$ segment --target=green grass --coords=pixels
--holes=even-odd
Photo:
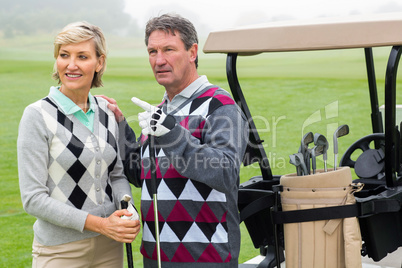
[[[247,57],[240,57],[238,61],[240,82],[261,137],[274,174],[281,175],[295,171],[288,161],[288,155],[294,153],[298,149],[301,136],[308,131],[319,132],[326,135],[332,145],[332,132],[339,124],[349,124],[351,133],[339,140],[340,155],[355,141],[371,132],[370,108],[365,69],[363,50],[352,49],[341,51],[327,51],[276,53]],[[41,36],[34,39],[23,38],[12,40],[0,40],[0,83],[2,104],[0,108],[1,119],[0,130],[0,176],[1,180],[0,197],[0,230],[2,237],[0,244],[2,251],[0,258],[0,267],[31,267],[31,247],[33,235],[32,226],[35,219],[23,211],[19,195],[16,153],[16,144],[19,121],[25,106],[47,95],[50,86],[56,84],[51,78],[53,64],[52,53],[52,37]],[[115,98],[135,131],[139,134],[139,128],[136,124],[136,114],[141,111],[130,102],[131,97],[136,96],[151,103],[159,103],[164,89],[156,83],[149,66],[142,40],[125,40],[110,38],[110,56],[104,80],[105,87],[91,90],[93,94],[104,94]],[[229,90],[225,69],[225,55],[206,55],[199,52],[199,74],[206,74],[211,82]],[[383,104],[384,70],[390,48],[377,48],[374,52],[378,82],[380,105]],[[246,229],[242,223],[242,239],[240,262],[246,261],[259,253],[253,246]],[[255,165],[241,168],[241,182],[259,174],[259,168]],[[139,253],[140,237],[133,243],[135,266],[142,267],[142,258]],[[140,203],[140,189],[132,188],[136,204]],[[321,120],[312,123],[307,120],[316,112],[321,115]],[[330,149],[328,162],[332,165],[332,149]],[[319,168],[323,163],[318,161]],[[398,89],[399,100],[401,92]]]

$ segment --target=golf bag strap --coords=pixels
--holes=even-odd
[[[398,212],[401,208],[401,204],[399,200],[395,199],[376,199],[378,200],[373,200],[366,202],[360,203],[361,205],[361,214],[362,216],[366,216],[375,214],[391,212]]]
[[[314,221],[336,219],[354,217],[363,217],[378,214],[392,212],[398,212],[401,208],[401,203],[395,199],[378,199],[376,200],[372,200],[365,202],[339,206],[327,207],[310,209],[287,211],[271,211],[273,222],[276,224],[292,223]]]
[[[262,210],[272,207],[274,204],[274,195],[270,194],[268,194],[264,196],[255,200],[250,203],[240,211],[240,223],[249,217],[257,213]]]
[[[357,217],[360,215],[359,210],[359,204],[352,204],[350,205],[346,205],[329,207],[299,210],[271,212],[273,221],[275,224],[294,223],[304,222],[325,220],[345,218],[353,217]]]

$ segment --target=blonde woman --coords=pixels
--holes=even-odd
[[[106,66],[106,44],[104,36],[100,28],[85,22],[78,22],[67,25],[57,36],[54,43],[55,71],[53,77],[59,82],[59,86],[50,88],[48,96],[26,107],[20,123],[18,141],[18,165],[21,196],[24,209],[37,219],[34,225],[33,258],[32,267],[123,267],[123,243],[131,243],[140,231],[140,224],[138,220],[124,220],[121,216],[133,216],[126,210],[119,210],[119,202],[125,194],[131,195],[131,188],[123,172],[118,145],[118,126],[113,113],[107,107],[107,102],[101,98],[95,98],[90,93],[90,88],[102,86],[102,76]]]

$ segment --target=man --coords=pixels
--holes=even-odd
[[[226,91],[209,83],[206,76],[199,76],[197,72],[198,60],[198,37],[192,22],[177,15],[166,14],[159,17],[153,18],[147,23],[145,40],[149,56],[149,61],[157,82],[166,89],[162,104],[157,108],[133,97],[133,102],[147,111],[139,114],[140,125],[142,129],[139,146],[132,146],[136,142],[134,133],[129,127],[125,128],[127,142],[125,150],[124,162],[126,174],[132,183],[142,187],[141,207],[143,224],[143,233],[141,249],[144,259],[144,267],[156,267],[156,246],[154,232],[154,216],[152,197],[150,193],[150,168],[148,134],[155,136],[157,185],[162,267],[237,267],[240,247],[240,234],[237,204],[240,166],[248,140],[248,126],[244,116],[234,101]]]

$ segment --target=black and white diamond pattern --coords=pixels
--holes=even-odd
[[[116,127],[114,120],[109,120],[109,116],[99,105],[98,108],[99,119],[95,118],[94,129],[94,133],[92,133],[85,127],[75,127],[76,124],[81,124],[78,119],[71,115],[66,116],[62,111],[58,110],[56,105],[49,98],[45,98],[42,103],[42,114],[48,128],[54,135],[50,141],[49,164],[49,176],[48,185],[50,192],[50,196],[61,201],[72,205],[80,209],[87,207],[93,207],[103,203],[107,197],[111,202],[113,199],[112,188],[110,184],[109,175],[113,169],[117,161],[117,144],[116,139],[111,131]]]

